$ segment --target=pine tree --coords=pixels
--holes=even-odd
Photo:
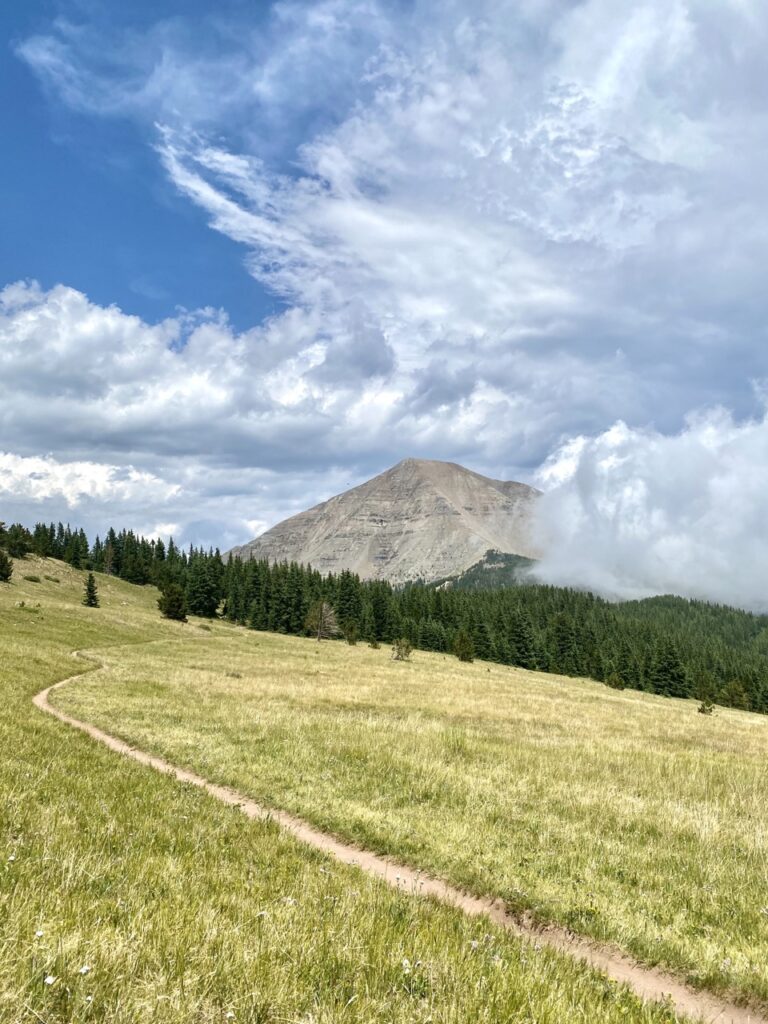
[[[87,607],[95,608],[99,606],[98,592],[95,578],[92,572],[89,572],[86,580],[84,596],[82,603]]]
[[[169,582],[158,601],[158,606],[164,617],[177,621],[183,622],[187,622],[187,609],[185,593],[181,585],[175,582]]]
[[[13,563],[5,551],[0,548],[0,582],[9,582],[13,573]]]

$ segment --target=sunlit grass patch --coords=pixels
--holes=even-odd
[[[410,663],[391,662],[387,650],[230,630],[227,635],[205,637],[191,649],[161,644],[107,655],[107,669],[56,697],[61,706],[136,743],[379,852],[396,855],[482,895],[501,896],[511,908],[620,946],[650,964],[663,963],[701,986],[768,1001],[768,813],[764,796],[768,779],[768,719],[740,711],[720,711],[711,718],[696,714],[696,702],[675,701],[589,683],[417,652]]]

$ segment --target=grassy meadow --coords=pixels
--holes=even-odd
[[[259,745],[250,716],[261,703],[280,715],[295,706],[301,722],[293,757],[309,758],[305,717],[349,701],[333,687],[321,698],[324,671],[335,677],[342,665],[389,672],[386,652],[296,643],[249,634],[221,624],[172,624],[158,618],[154,592],[98,576],[102,608],[81,607],[84,575],[60,563],[26,559],[0,591],[0,1017],[3,1024],[78,1022],[189,1024],[236,1021],[264,1024],[483,1022],[672,1024],[674,1014],[658,1006],[644,1007],[626,991],[567,957],[520,943],[499,929],[428,900],[397,892],[298,843],[269,822],[253,822],[191,786],[185,786],[117,755],[32,707],[31,696],[53,682],[82,671],[82,688],[60,694],[61,703],[83,702],[120,733],[158,723],[154,744],[180,747],[178,756],[218,775],[230,775],[231,742],[239,705],[246,731],[238,759],[253,790],[259,790]],[[419,662],[399,674],[390,707],[378,713],[405,721],[412,712],[397,710],[397,694],[410,701]],[[319,772],[335,779],[350,753],[343,735],[349,715],[341,707],[339,757]],[[279,694],[279,684],[306,660],[306,689]],[[106,672],[90,672],[88,663],[69,654],[74,648],[91,650],[111,666]],[[218,704],[222,718],[198,717],[186,703],[199,692],[208,709]],[[461,725],[444,759],[451,764],[472,735]],[[172,723],[179,709],[184,714],[183,740]],[[138,710],[145,726],[131,722]]]
[[[236,630],[215,623],[208,634],[186,626],[187,644],[165,643],[105,652],[105,669],[54,695],[55,704],[138,745],[375,850],[395,855],[477,893],[501,896],[512,909],[615,944],[649,964],[664,964],[698,986],[768,1002],[768,718],[730,710],[707,717],[696,713],[697,704],[607,688],[598,684],[417,652],[410,663],[391,662],[388,650]]]
[[[342,837],[421,866],[477,894],[501,896],[513,909],[619,946],[649,964],[668,966],[698,986],[768,1002],[768,718],[725,710],[710,718],[696,713],[696,703],[609,689],[602,685],[477,663],[468,666],[442,655],[416,652],[410,664],[393,663],[388,650],[214,628],[195,648],[164,643],[105,654],[106,669],[55,695],[57,705],[168,759],[236,787],[264,803],[290,810]]]

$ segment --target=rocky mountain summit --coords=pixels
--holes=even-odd
[[[489,549],[527,557],[536,557],[532,534],[532,517],[539,490],[518,482],[493,480],[453,463],[409,458],[370,480],[282,522],[249,543],[232,550],[233,556],[309,563],[324,574],[349,569],[368,579],[384,579],[396,584],[417,579],[432,581],[461,573],[479,561]]]

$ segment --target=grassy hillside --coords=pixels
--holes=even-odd
[[[216,627],[209,634],[187,627],[187,640],[105,652],[105,669],[56,694],[56,704],[141,746],[380,851],[395,854],[481,894],[499,895],[512,907],[618,945],[650,963],[665,963],[701,986],[768,1001],[768,814],[764,797],[768,780],[768,719],[726,709],[711,717],[699,715],[694,702],[609,690],[598,684],[418,652],[411,663],[392,663],[388,651]]]
[[[382,581],[362,581],[349,571],[325,576],[304,565],[232,560],[225,565],[218,552],[188,551],[114,529],[90,545],[84,531],[39,523],[32,534],[17,523],[4,532],[0,523],[0,541],[14,558],[26,552],[62,558],[74,567],[104,571],[132,583],[181,586],[191,612],[213,617],[220,607],[228,621],[261,630],[305,636],[308,612],[321,600],[330,603],[345,634],[388,642],[404,636],[418,649],[436,652],[452,652],[458,642],[465,655],[472,650],[477,659],[575,677],[587,676],[610,684],[673,697],[695,696],[710,703],[768,714],[768,617],[702,602],[670,597],[613,604],[582,591],[539,585],[507,586],[511,572],[520,583],[521,559],[492,552],[450,587],[436,588],[413,584],[397,590]]]
[[[223,722],[242,705],[251,719],[236,759],[256,766],[259,741],[253,734],[254,701],[271,703],[278,715],[302,704],[301,692],[287,689],[285,677],[301,665],[311,690],[342,659],[356,671],[373,652],[290,642],[294,659],[264,674],[289,641],[261,637],[223,625],[162,623],[155,608],[156,593],[100,576],[101,609],[85,609],[80,603],[85,575],[53,561],[18,561],[12,583],[0,586],[0,1022],[157,1022],[171,1024],[246,1021],[250,1024],[365,1022],[535,1022],[592,1021],[672,1024],[673,1015],[658,1007],[641,1007],[636,999],[566,957],[523,946],[487,923],[390,889],[299,845],[271,824],[251,822],[200,792],[123,759],[40,712],[30,704],[33,693],[89,666],[69,652],[85,648],[110,661],[110,671],[84,676],[76,701],[95,701],[94,716],[122,720],[118,732],[158,724],[157,742],[172,746],[213,774],[227,774],[236,730]],[[179,695],[186,715],[177,732],[167,715]],[[189,707],[199,697],[210,711],[221,698],[222,721]],[[331,687],[311,700],[331,711],[339,697]],[[420,666],[405,666],[398,680],[410,689]],[[243,705],[240,691],[225,692],[234,683],[252,693]],[[256,678],[273,691],[257,697]],[[317,739],[328,732],[319,719]]]

